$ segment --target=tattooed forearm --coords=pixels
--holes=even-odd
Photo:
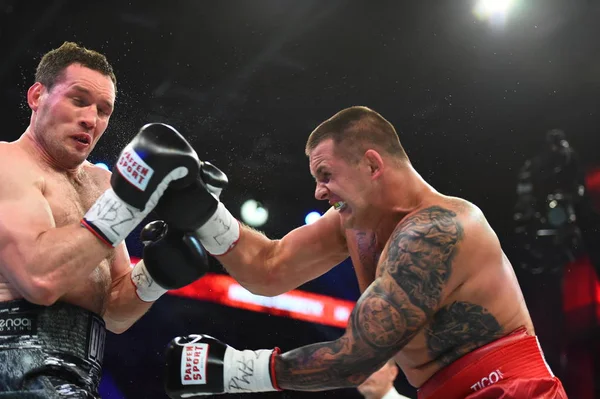
[[[369,356],[365,349],[354,347],[350,339],[342,336],[339,340],[306,346],[286,353],[276,358],[275,363],[275,373],[278,385],[284,389],[307,391],[316,391],[357,386],[381,365]]]
[[[352,312],[346,334],[338,340],[308,346],[291,351],[277,358],[275,364],[277,382],[283,389],[305,390],[312,391],[357,386],[392,357],[412,338],[416,326],[421,324],[424,317],[423,312],[402,299],[402,292],[389,292],[393,290],[393,281],[379,278],[365,292]]]

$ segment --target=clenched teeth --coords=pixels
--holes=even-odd
[[[346,203],[342,201],[338,201],[333,204],[334,209],[339,211],[340,210],[346,206]]]

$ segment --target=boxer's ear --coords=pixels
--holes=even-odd
[[[35,82],[29,89],[27,93],[27,99],[29,107],[35,112],[39,107],[40,99],[45,91],[45,86],[39,82]]]
[[[369,169],[369,171],[371,178],[376,179],[380,177],[383,171],[384,167],[384,162],[380,154],[376,151],[372,149],[368,149],[364,154],[363,159]]]

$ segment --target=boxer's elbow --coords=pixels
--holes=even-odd
[[[111,328],[107,328],[110,332],[114,334],[119,335],[125,332],[130,328],[128,327],[122,327],[124,328],[118,327],[113,327]]]
[[[271,239],[268,245],[264,245],[258,250],[242,253],[236,261],[229,263],[230,267],[226,267],[230,273],[237,281],[240,285],[253,294],[257,295],[270,297],[279,295],[288,291],[285,282],[282,264],[283,260],[280,255],[279,245],[280,241]],[[231,267],[233,263],[237,267]]]
[[[260,280],[249,290],[254,294],[263,296],[272,297],[280,295],[285,293],[296,287],[290,285],[291,280],[291,276],[287,276],[285,272],[285,267],[283,266],[285,261],[276,255],[277,251],[276,244],[271,255],[266,257],[263,262],[264,267],[263,267]]]
[[[12,290],[16,291],[20,295],[29,302],[38,305],[49,306],[55,303],[61,296],[57,286],[46,276],[41,275],[39,276],[27,273],[25,268],[20,268],[11,273],[7,268],[2,268],[2,274],[9,283]]]
[[[70,288],[69,281],[65,281],[64,273],[59,269],[49,272],[44,269],[37,269],[32,267],[25,278],[28,289],[29,301],[40,305],[51,306],[66,294]]]
[[[23,297],[28,301],[37,305],[50,306],[59,300],[62,295],[61,294],[56,286],[51,280],[43,276],[38,277],[30,277],[26,283],[22,284],[23,288],[22,293]]]
[[[2,276],[8,281],[10,288],[16,291],[29,302],[40,305],[49,306],[55,303],[61,296],[53,279],[49,277],[49,274],[40,272],[39,261],[35,259],[33,251],[29,250],[30,246],[24,245],[15,240],[7,239],[6,234],[0,245],[0,271]]]
[[[268,297],[272,297],[280,295],[288,291],[288,290],[283,289],[277,277],[270,275],[264,274],[266,275],[262,275],[259,281],[246,282],[238,279],[240,285],[251,293],[255,295],[263,296]]]
[[[244,284],[240,284],[250,292],[255,295],[267,297],[274,297],[282,294],[289,291],[280,289],[279,287],[267,285],[252,285],[244,286]]]
[[[106,325],[106,329],[115,334],[121,334],[127,331],[133,324],[133,322],[122,322],[116,321],[106,316],[105,314],[104,319]]]

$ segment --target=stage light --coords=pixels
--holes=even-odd
[[[308,213],[305,218],[305,224],[311,224],[313,223],[321,217],[321,215],[319,212],[313,211],[309,213]]]
[[[476,16],[481,19],[496,19],[500,18],[503,19],[508,13],[514,4],[514,0],[479,0],[474,10]]]
[[[110,171],[110,170],[107,164],[100,162],[96,163],[95,165],[104,169]]]
[[[240,212],[242,220],[247,224],[253,227],[259,227],[265,224],[268,219],[268,213],[267,209],[263,207],[260,203],[252,199],[249,199],[242,204]]]

